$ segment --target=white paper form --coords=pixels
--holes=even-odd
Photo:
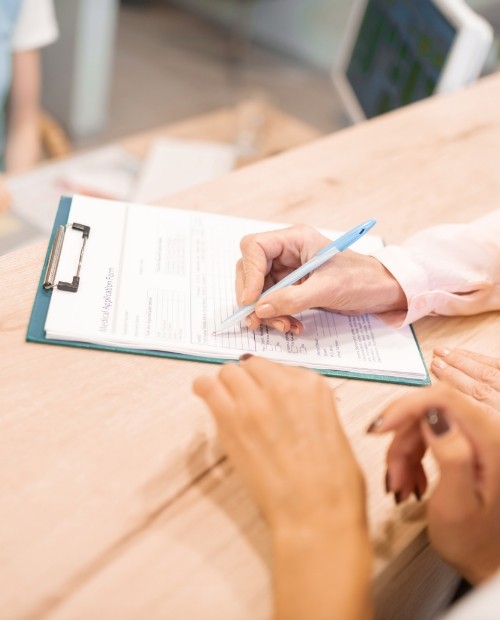
[[[256,333],[238,325],[222,334],[212,335],[215,328],[236,309],[234,286],[235,264],[240,256],[239,243],[242,236],[249,233],[278,228],[277,224],[204,213],[99,200],[79,196],[73,198],[69,221],[89,225],[91,229],[84,256],[79,291],[75,294],[54,289],[45,328],[48,338],[76,340],[101,344],[158,350],[225,359],[237,359],[243,352],[251,352],[292,364],[398,376],[425,377],[426,371],[410,328],[395,330],[373,316],[349,317],[317,310],[305,312],[300,316],[305,328],[302,335],[283,334],[263,326]],[[64,244],[57,279],[71,280],[82,240],[75,234],[74,241]],[[381,246],[380,238],[368,235],[358,241],[353,249],[369,251]],[[329,238],[337,238],[341,233],[330,231]]]
[[[8,177],[6,182],[8,190],[12,197],[12,212],[42,231],[50,234],[61,195],[85,194],[123,200],[128,198],[140,168],[140,161],[118,145],[111,145],[85,153],[45,164],[30,171]]]

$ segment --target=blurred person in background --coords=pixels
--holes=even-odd
[[[8,209],[9,203],[9,196],[2,177],[3,172],[15,172],[25,170],[37,162],[41,156],[40,129],[39,131],[41,74],[39,49],[57,40],[58,31],[53,4],[53,0],[0,0],[0,189],[0,211]]]

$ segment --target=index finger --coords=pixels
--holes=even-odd
[[[318,250],[328,244],[329,240],[316,230],[308,225],[300,224],[286,228],[244,236],[240,243],[242,257],[237,266],[236,286],[238,301],[242,305],[255,301],[263,291],[266,284],[270,285],[275,283],[313,256]],[[271,276],[266,283],[266,276]]]
[[[273,260],[282,254],[284,250],[285,242],[279,231],[272,231],[248,235],[241,238],[240,247],[242,255],[236,266],[236,288],[237,300],[240,305],[245,305],[256,300],[262,292],[264,287],[265,277],[271,269]]]
[[[434,354],[442,357],[447,356],[451,353],[456,354],[463,358],[468,358],[477,362],[485,366],[489,366],[500,371],[500,358],[489,356],[476,352],[470,350],[457,348],[450,350],[445,347],[436,347],[434,350]]]
[[[500,360],[460,349],[449,350],[437,347],[434,352],[436,356],[432,364],[434,373],[441,379],[445,380],[451,385],[458,388],[465,393],[479,400],[487,400],[493,390],[500,393]]]

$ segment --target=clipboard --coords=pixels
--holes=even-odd
[[[28,326],[26,338],[27,342],[109,351],[120,353],[127,353],[181,360],[220,364],[231,363],[237,363],[238,360],[158,350],[133,348],[92,343],[71,340],[53,339],[47,338],[45,332],[45,325],[49,308],[52,291],[56,286],[69,295],[78,294],[78,285],[79,269],[85,258],[84,251],[87,239],[91,238],[92,230],[83,223],[69,223],[68,220],[73,198],[62,196],[60,201],[42,270]],[[57,254],[59,244],[64,242],[60,232],[61,227],[67,231],[71,228],[70,234],[82,234],[82,250],[80,254],[80,262],[75,268],[75,275],[71,283],[50,281],[50,276],[55,275],[56,270],[48,274],[51,259]],[[342,370],[327,368],[319,368],[310,369],[326,376],[382,382],[414,386],[423,386],[431,384],[430,377],[417,339],[412,326],[410,326],[412,334],[425,370],[425,377],[421,379],[379,374],[375,375],[354,370]]]
[[[222,364],[228,361],[221,358],[195,356],[166,351],[120,347],[75,341],[46,338],[45,332],[45,324],[50,303],[52,288],[45,286],[51,256],[54,256],[53,251],[57,251],[58,230],[62,227],[67,227],[72,201],[72,197],[61,197],[42,270],[28,326],[26,338],[27,342],[65,346],[125,353],[130,353],[149,356]],[[62,282],[62,290],[66,290],[70,294],[77,294],[78,287],[74,281],[70,283]],[[83,236],[85,224],[78,224],[77,232],[81,230]],[[93,231],[89,230],[87,239]],[[84,260],[84,253],[80,259]]]

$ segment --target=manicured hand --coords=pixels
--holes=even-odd
[[[326,379],[311,371],[276,363],[252,356],[241,363],[224,365],[216,377],[201,377],[194,382],[194,391],[207,403],[217,422],[222,442],[236,470],[252,495],[270,527],[273,562],[274,620],[323,620],[328,617],[346,620],[366,620],[373,617],[371,596],[372,554],[366,522],[364,480],[338,419],[333,396]]]
[[[337,416],[333,395],[325,378],[316,373],[295,367],[281,365],[262,358],[251,357],[239,364],[225,364],[216,377],[199,377],[194,384],[194,392],[206,401],[217,422],[222,442],[235,468],[251,493],[269,524],[273,527],[312,526],[317,523],[341,521],[347,527],[364,527],[365,520],[364,497],[364,485],[361,473]]]
[[[434,357],[431,367],[435,375],[445,383],[459,390],[469,398],[474,405],[483,407],[491,414],[500,417],[500,364],[498,359],[459,349],[451,350],[440,347],[434,350]],[[413,494],[418,498],[426,491],[427,483],[421,460],[426,448],[419,424],[402,422],[395,431],[395,436],[387,456],[390,467],[390,479],[386,480],[388,488],[394,492],[396,504],[403,501]]]
[[[320,308],[345,314],[354,315],[369,312],[381,312],[406,309],[407,300],[397,281],[377,259],[346,249],[296,284],[271,293],[260,300],[255,311],[247,320],[248,327],[255,330],[262,322],[282,332],[291,331],[299,335],[303,325],[294,315],[311,308]],[[280,230],[245,236],[241,241],[242,258],[238,261],[236,269],[236,292],[239,305],[244,305],[255,301],[259,295],[311,258],[332,241],[314,229],[304,224]]]
[[[445,347],[439,347],[434,350],[434,357],[431,364],[432,371],[441,381],[459,390],[485,406],[493,409],[500,417],[500,359],[461,349],[449,349]]]
[[[454,389],[441,385],[416,392],[391,404],[370,427],[370,432],[383,433],[394,430],[395,435],[387,456],[389,490],[398,494],[402,501],[416,488],[423,494],[425,483],[421,460],[426,448],[430,449],[439,467],[440,478],[428,501],[427,508],[430,541],[442,557],[473,583],[479,583],[492,575],[500,566],[500,417]]]

